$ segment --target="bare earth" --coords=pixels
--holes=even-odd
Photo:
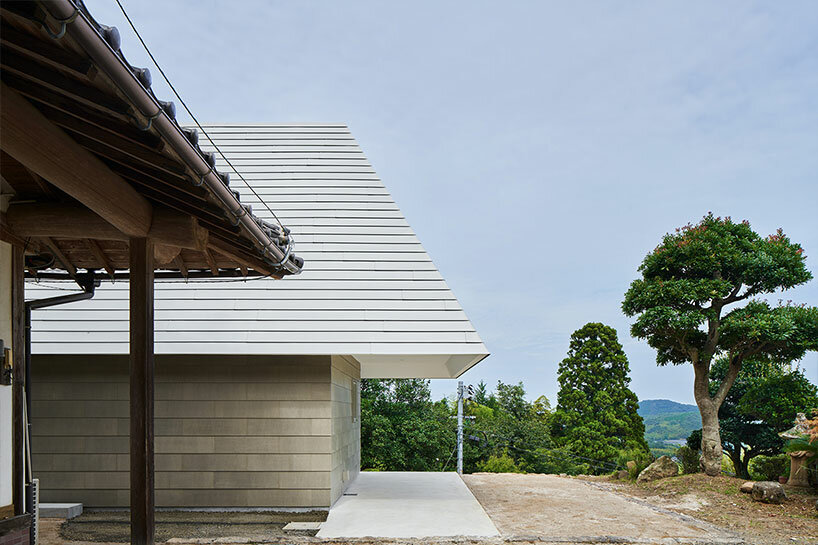
[[[672,512],[659,510],[645,503],[606,491],[582,480],[552,475],[524,474],[478,474],[464,475],[464,480],[482,505],[502,535],[561,537],[592,537],[600,536],[657,540],[665,538],[680,538],[720,540],[735,537],[712,526]]]
[[[401,539],[356,538],[321,540],[310,533],[282,531],[285,520],[321,520],[325,514],[258,514],[169,512],[159,516],[157,543],[169,539],[168,544],[256,544],[285,543],[293,545],[373,545],[383,543],[399,545],[463,544],[498,545],[534,543],[571,544],[611,543],[648,545],[727,544],[779,545],[790,544],[818,545],[818,519],[814,506],[818,494],[787,489],[788,497],[784,505],[759,504],[737,490],[742,480],[726,477],[709,478],[703,475],[687,475],[644,484],[616,481],[606,477],[569,478],[552,475],[475,474],[464,476],[464,480],[501,533],[501,538]],[[83,519],[63,526],[63,520],[43,519],[41,527],[41,545],[97,545],[127,541],[127,515],[123,513],[89,513]]]

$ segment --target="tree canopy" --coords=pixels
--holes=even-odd
[[[736,378],[744,360],[751,357],[760,357],[781,363],[799,359],[809,350],[818,349],[818,309],[790,303],[772,305],[762,300],[749,300],[754,297],[803,284],[813,277],[806,267],[803,248],[791,240],[780,230],[764,239],[754,232],[747,221],[738,223],[708,214],[696,225],[688,225],[664,236],[660,245],[645,257],[639,269],[642,277],[634,281],[625,295],[623,310],[626,315],[636,318],[631,329],[632,336],[646,340],[656,351],[658,365],[692,363],[695,371],[694,393],[702,416],[702,464],[707,474],[716,475],[720,470],[722,448],[718,430],[718,410]],[[712,359],[723,354],[727,360],[727,371],[717,390],[711,394],[709,376]],[[728,308],[737,303],[748,300],[744,306]]]
[[[644,439],[644,423],[638,413],[638,399],[628,386],[630,382],[628,361],[614,329],[601,323],[589,323],[572,334],[567,357],[560,363],[558,371],[559,390],[557,407],[553,416],[552,434],[559,445],[580,456],[614,462],[626,452],[632,457],[648,457],[649,449]]]

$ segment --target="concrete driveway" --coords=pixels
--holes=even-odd
[[[393,538],[473,536],[478,537],[492,537],[500,535],[493,523],[469,489],[456,473],[421,472],[362,472],[330,510],[328,518],[317,535],[324,538],[370,537]]]

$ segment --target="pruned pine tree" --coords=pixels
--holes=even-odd
[[[702,417],[701,460],[702,469],[711,476],[720,474],[722,453],[718,413],[746,358],[757,357],[783,363],[801,359],[806,351],[818,349],[818,309],[789,303],[774,305],[753,297],[791,288],[809,281],[813,275],[806,269],[804,252],[799,244],[791,242],[780,229],[776,234],[763,238],[753,231],[748,222],[734,223],[729,217],[724,219],[708,214],[697,225],[688,225],[664,236],[660,245],[645,257],[639,269],[642,277],[634,281],[625,295],[623,310],[627,316],[637,317],[630,333],[635,337],[647,340],[649,345],[657,350],[657,365],[692,363],[695,372],[694,395]],[[727,357],[728,367],[719,387],[713,394],[709,390],[711,365],[717,356]]]

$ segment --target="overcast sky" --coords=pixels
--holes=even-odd
[[[614,325],[631,363],[632,387],[640,399],[665,398],[692,403],[691,367],[656,368],[653,350],[629,336],[629,322],[620,311],[621,300],[644,255],[655,247],[664,233],[710,212],[747,220],[765,236],[779,227],[806,249],[808,267],[818,275],[818,5],[814,2],[424,2],[355,2],[147,1],[123,0],[128,12],[181,94],[201,122],[344,122],[349,127],[468,314],[493,355],[464,376],[465,382],[523,381],[531,398],[543,394],[556,402],[556,367],[567,351],[570,334],[589,321]],[[150,66],[113,0],[85,0],[97,20],[121,29],[124,52],[133,65]],[[818,279],[782,297],[818,306]],[[812,380],[818,382],[818,355],[811,353],[801,363]],[[434,381],[435,398],[454,392],[454,381]],[[172,98],[151,65],[158,96]]]

